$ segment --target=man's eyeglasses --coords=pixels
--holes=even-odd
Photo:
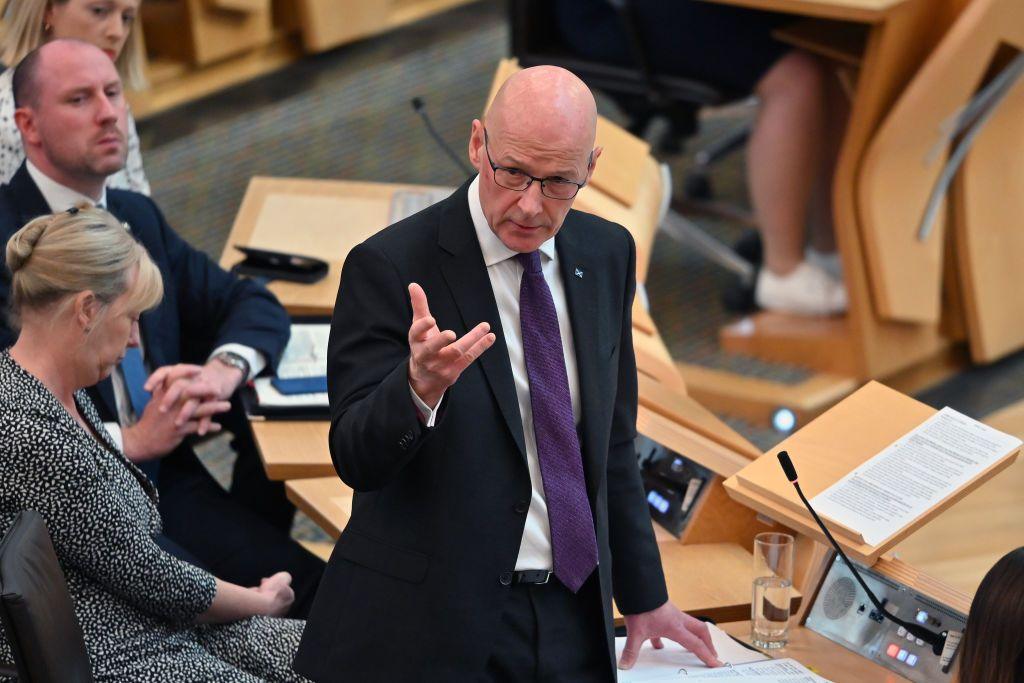
[[[489,142],[487,132],[484,128],[485,152],[494,175],[495,183],[503,188],[515,191],[526,191],[534,181],[538,181],[543,195],[549,198],[561,200],[573,199],[579,191],[586,183],[577,183],[570,180],[558,177],[539,178],[532,176],[517,168],[499,166],[494,163],[489,152]],[[593,152],[591,151],[587,166],[588,170],[593,162]]]

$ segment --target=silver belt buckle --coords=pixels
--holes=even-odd
[[[538,583],[537,585],[545,585],[548,583],[551,576],[553,572],[549,571],[547,571],[544,578],[543,582]]]

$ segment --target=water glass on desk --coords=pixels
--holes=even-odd
[[[780,648],[785,646],[787,639],[790,613],[794,550],[794,537],[788,534],[768,532],[759,534],[755,537],[753,551],[753,591],[751,611],[752,642],[755,646],[763,648]]]

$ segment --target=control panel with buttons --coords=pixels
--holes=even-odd
[[[943,663],[928,644],[878,612],[841,558],[836,556],[808,615],[805,626],[825,637],[868,658],[910,680],[920,683],[953,680],[952,667],[949,672],[943,672]],[[938,634],[947,631],[963,632],[967,617],[889,578],[858,565],[859,573],[888,611],[905,621],[913,620]]]
[[[713,476],[709,470],[642,434],[637,436],[635,443],[642,473],[643,483],[650,513],[653,519],[677,536],[681,534],[694,508]]]

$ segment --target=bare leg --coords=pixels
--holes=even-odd
[[[812,248],[822,254],[833,253],[836,249],[833,220],[832,187],[840,149],[849,114],[850,104],[836,74],[831,72],[825,74],[824,83],[825,108],[826,114],[823,147],[818,177],[810,200],[808,222],[810,231],[809,242]]]
[[[802,262],[805,240],[805,222],[810,198],[821,163],[821,143],[825,129],[824,70],[817,58],[795,50],[779,60],[759,82],[755,92],[760,100],[760,108],[748,146],[748,180],[755,213],[763,235],[765,267],[777,275],[786,275]]]
[[[762,231],[764,262],[756,283],[755,298],[761,308],[804,315],[832,315],[846,309],[846,294],[841,281],[829,275],[822,266],[805,261],[806,223],[815,186],[822,187],[826,196],[830,185],[831,168],[823,175],[822,166],[830,152],[827,139],[826,71],[822,63],[806,53],[794,51],[784,57],[763,77],[756,90],[761,105],[748,148],[749,183],[756,216]],[[818,210],[831,211],[830,204],[826,203]]]

